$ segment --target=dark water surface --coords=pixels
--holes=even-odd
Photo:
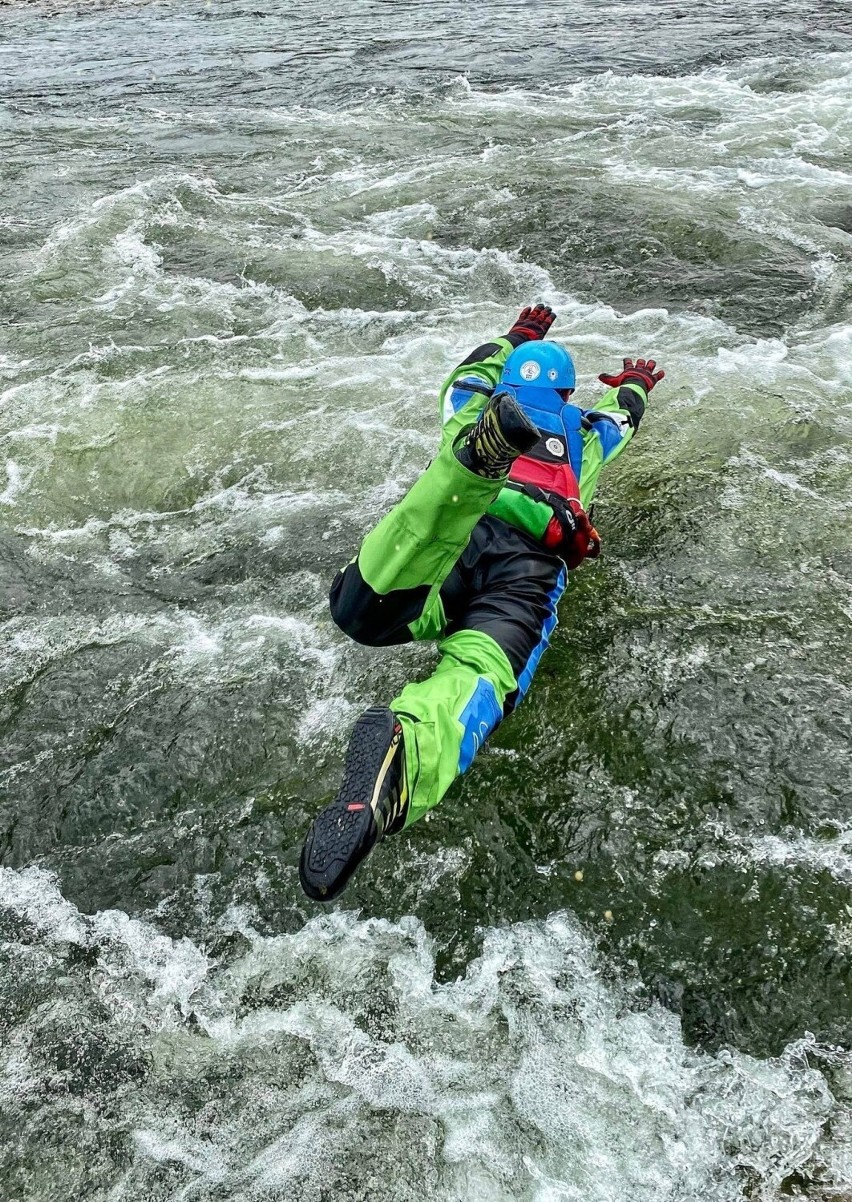
[[[0,724],[0,1197],[11,1199],[224,1199],[659,1202],[852,1197],[852,846],[850,766],[852,575],[852,18],[846,3],[484,3],[175,3],[0,7]],[[380,849],[333,912],[320,915],[297,888],[297,850],[308,821],[335,785],[351,720],[433,662],[430,648],[372,651],[346,642],[327,615],[327,584],[365,532],[428,463],[437,439],[436,389],[450,366],[537,297],[553,303],[588,399],[624,353],[654,353],[668,370],[634,447],[605,478],[597,514],[607,554],[573,578],[555,638],[528,700],[429,820]]]

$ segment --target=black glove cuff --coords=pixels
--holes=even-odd
[[[645,413],[646,403],[633,389],[622,384],[617,394],[617,400],[620,408],[624,410],[629,414],[634,430],[638,430],[641,419]],[[645,384],[636,377],[637,381],[645,388]]]
[[[636,372],[631,372],[624,375],[622,380],[622,384],[633,382],[639,384],[647,394],[652,390],[655,382],[652,377],[648,374]]]
[[[513,347],[515,348],[529,341],[539,341],[543,339],[544,334],[530,327],[524,327],[520,328],[514,328],[507,333],[504,337],[511,342]]]

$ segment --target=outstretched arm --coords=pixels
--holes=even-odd
[[[624,358],[622,372],[615,374],[602,373],[598,378],[610,388],[593,408],[583,412],[585,425],[583,465],[579,484],[583,504],[588,507],[595,490],[598,476],[603,466],[610,463],[622,452],[637,430],[644,413],[649,393],[666,373],[657,367],[655,360]]]
[[[610,412],[615,415],[622,414],[632,430],[637,430],[645,409],[648,395],[657,383],[664,378],[665,372],[657,367],[655,359],[638,358],[634,364],[632,358],[624,358],[622,371],[617,374],[600,373],[599,378],[603,383],[610,385],[610,390],[594,407],[594,411]]]
[[[498,382],[507,358],[515,348],[525,342],[543,339],[555,319],[553,311],[545,305],[524,308],[507,334],[477,347],[448,377],[441,389],[439,397],[441,418],[443,426],[442,442],[453,441],[461,429],[475,421]]]

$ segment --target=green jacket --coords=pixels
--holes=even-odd
[[[583,448],[581,468],[578,478],[581,503],[587,511],[591,504],[602,468],[619,456],[633,436],[647,400],[647,393],[637,382],[610,389],[589,409],[580,409],[581,414],[592,416],[588,427],[581,430]],[[442,445],[455,440],[463,429],[474,423],[498,383],[506,360],[515,348],[509,339],[501,337],[475,350],[471,357],[453,371],[442,386],[439,396],[441,419],[443,424]],[[526,495],[520,487],[509,484],[503,490],[488,511],[540,538],[553,513],[549,506]],[[606,415],[610,420],[595,420],[595,415]]]

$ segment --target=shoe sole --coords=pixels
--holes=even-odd
[[[512,444],[519,454],[524,454],[533,448],[542,436],[538,427],[529,417],[512,394],[508,392],[497,392],[495,396],[495,401],[502,397],[502,403],[509,411],[509,415],[515,427],[510,430],[497,418],[503,437]]]
[[[393,712],[385,708],[374,707],[366,711],[356,722],[345,757],[343,779],[338,795],[315,819],[304,843],[299,866],[300,881],[305,894],[313,900],[328,902],[340,895],[356,869],[370,853],[380,836],[375,817],[375,810],[380,791],[397,751],[401,729]]]
[[[487,479],[497,479],[508,474],[515,459],[531,450],[540,440],[540,432],[518,403],[511,392],[503,390],[494,394],[456,452],[461,463],[475,474]]]

